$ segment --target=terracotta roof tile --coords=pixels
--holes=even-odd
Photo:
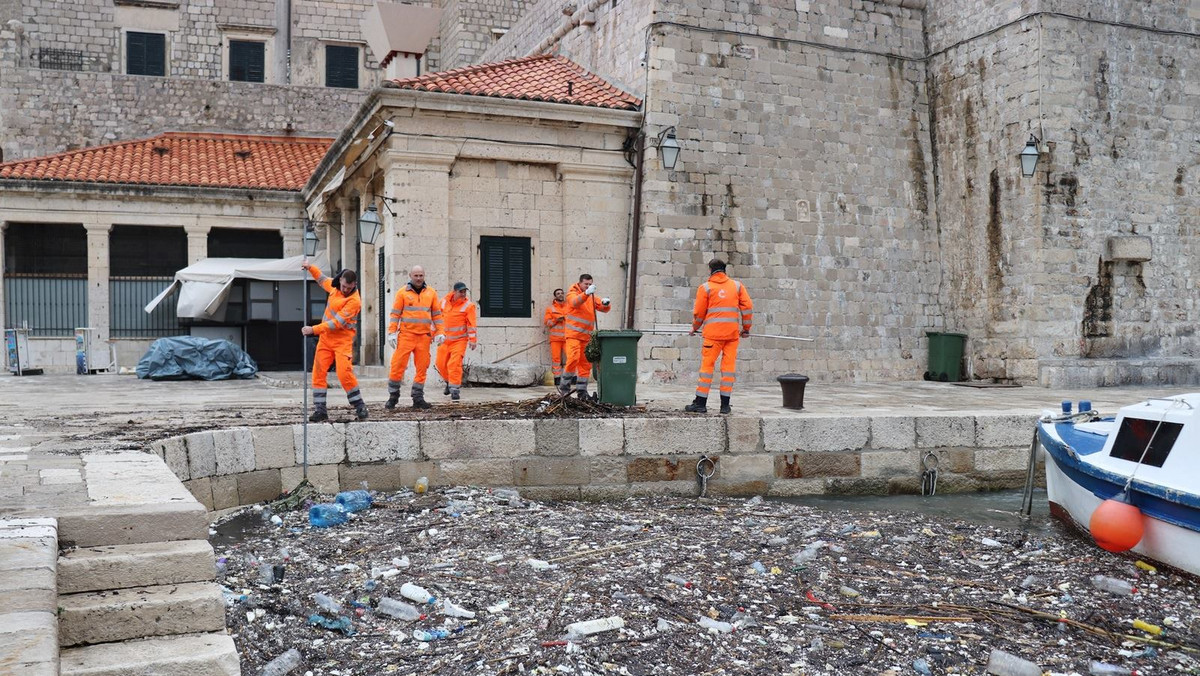
[[[331,144],[332,139],[172,132],[146,139],[118,143],[0,164],[0,179],[92,182],[103,183],[261,189],[299,191],[305,184]]]
[[[410,78],[385,81],[384,86],[404,89],[539,101],[626,110],[637,110],[641,104],[640,99],[617,88],[562,56],[539,55],[495,63],[472,66]]]

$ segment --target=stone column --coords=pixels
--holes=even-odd
[[[110,275],[109,240],[112,224],[108,223],[84,224],[87,235],[87,273],[88,277],[87,296],[87,326],[98,330],[100,340],[108,340],[110,336],[110,310],[109,279]]]
[[[425,267],[427,282],[443,296],[451,285],[449,223],[449,171],[454,159],[454,154],[417,153],[395,150],[390,150],[380,154],[379,163],[384,172],[384,195],[396,199],[387,205],[396,216],[391,215],[380,199],[379,210],[384,226],[377,245],[386,246],[388,286],[394,289],[407,280],[407,272],[414,264]],[[469,246],[470,242],[458,245]],[[363,209],[368,205],[364,200]]]
[[[303,241],[303,228],[298,228],[288,225],[284,225],[280,227],[283,249],[283,256],[286,257],[298,256],[304,254]]]
[[[207,237],[211,228],[207,225],[195,224],[185,226],[185,230],[187,234],[188,258],[188,265],[193,264],[205,259],[208,257]]]

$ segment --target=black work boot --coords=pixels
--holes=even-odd
[[[399,392],[391,392],[387,401],[385,404],[385,408],[388,410],[392,410],[396,408],[399,400]]]
[[[700,413],[707,413],[706,402],[708,398],[696,396],[693,402],[684,408],[685,412]]]
[[[367,407],[364,403],[360,403],[356,408],[356,415],[359,420],[366,420],[369,416]]]
[[[721,402],[720,409],[720,414],[731,414],[730,396],[726,396],[722,395],[720,398]]]
[[[413,400],[412,409],[429,409],[433,406],[427,402],[422,395],[414,395]]]
[[[443,394],[446,395],[450,395],[451,393],[451,387],[448,382],[447,382],[444,387]]]
[[[318,423],[328,420],[327,410],[325,406],[314,406],[313,411],[309,418],[310,422]]]
[[[560,388],[561,382],[561,376],[557,376],[555,377],[554,378],[554,386],[556,389]]]

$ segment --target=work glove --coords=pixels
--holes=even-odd
[[[398,333],[389,333],[387,336],[387,344],[390,348],[395,349],[398,343]]]
[[[472,351],[477,349],[477,343],[473,342],[469,343],[469,347]]]
[[[584,294],[589,296],[594,295],[594,294],[596,290],[596,286],[595,284],[591,284],[586,290]]]
[[[309,262],[307,257],[304,257],[302,260],[301,268],[306,271],[309,270],[310,266]]]
[[[610,304],[610,299],[606,297],[607,298],[602,298],[601,302],[603,306],[609,306]]]
[[[438,346],[442,345],[445,339],[444,335],[439,334],[434,337],[433,342],[434,345]]]

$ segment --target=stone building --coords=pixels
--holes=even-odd
[[[300,189],[329,146],[329,139],[169,132],[151,138],[0,165],[0,260],[4,260],[0,291],[5,327],[29,327],[32,366],[55,371],[75,371],[75,328],[92,327],[101,341],[113,340],[120,366],[133,366],[155,338],[185,334],[227,338],[244,347],[266,367],[301,365],[302,286],[297,283],[237,282],[217,321],[181,324],[169,302],[147,315],[142,308],[169,284],[177,270],[206,258],[278,258],[302,254],[304,212]],[[324,296],[317,293],[319,306],[309,316],[319,316]]]
[[[1200,381],[1198,195],[1200,0],[1147,3],[1128,0],[776,0],[700,3],[687,0],[440,0],[441,24],[424,60],[430,71],[549,54],[562,56],[642,102],[629,134],[627,252],[614,251],[611,285],[627,289],[621,314],[636,328],[688,322],[693,292],[713,254],[726,257],[756,299],[756,325],[767,332],[816,338],[813,344],[751,339],[742,344],[740,379],[765,381],[782,372],[800,371],[817,380],[913,379],[926,371],[926,330],[966,333],[965,376],[1053,385]],[[2,112],[0,147],[29,156],[62,149],[63,145],[217,124],[249,130],[344,131],[330,155],[358,155],[375,129],[364,111],[400,100],[386,88],[334,97],[297,71],[292,85],[253,84],[256,99],[243,96],[245,83],[221,82],[222,13],[252,12],[256,3],[210,7],[115,0],[85,19],[60,17],[58,7],[100,3],[0,4],[0,50],[13,68],[0,68],[0,94],[17,104]],[[322,16],[274,43],[274,60],[290,43],[295,69],[314,68],[322,43],[352,38],[354,18],[367,4],[276,1],[228,24],[292,26]],[[187,76],[159,78],[121,74],[120,25],[135,9],[145,15],[180,17],[171,45],[206,44],[209,56],[180,67]],[[107,72],[66,72],[36,66],[34,48],[65,49],[37,25],[80,26],[96,20]],[[493,119],[468,92],[450,95],[439,135],[492,144],[514,132],[508,108]],[[700,345],[685,338],[648,334],[642,341],[643,374],[656,379],[692,379]],[[368,178],[315,205],[310,184],[309,207],[347,221],[370,194],[438,200],[393,172],[391,179]],[[404,240],[432,212],[437,223],[458,222],[448,196],[433,212],[400,209],[406,221],[387,226],[403,238],[382,246],[388,258],[418,249]],[[670,131],[683,147],[677,167],[664,168],[657,147]],[[151,116],[130,116],[134,100],[162,95],[167,103]],[[362,88],[386,80],[365,44]],[[1018,156],[1032,135],[1039,162],[1031,175],[1023,176]],[[395,288],[407,261],[384,260],[385,286]],[[396,120],[397,133],[431,122],[424,113]],[[549,177],[561,160],[541,158],[527,169]],[[472,167],[451,162],[444,169],[452,182]],[[358,248],[368,274],[379,252]],[[472,161],[513,161],[478,151]],[[513,222],[535,217],[519,206]],[[74,91],[96,92],[82,102]]]

